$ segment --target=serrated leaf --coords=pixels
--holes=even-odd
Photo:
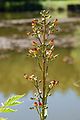
[[[8,106],[15,106],[21,104],[23,102],[16,101],[12,101],[14,102],[9,102],[3,105]]]
[[[21,102],[15,101],[18,100],[24,96],[25,95],[15,95],[17,96],[13,96],[7,100],[4,104],[4,106],[13,106],[23,103]]]
[[[9,108],[0,108],[0,112],[5,112],[3,113],[10,112],[16,112],[16,110]]]

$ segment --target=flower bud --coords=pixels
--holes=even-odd
[[[42,21],[46,20],[44,19],[46,18],[42,18]]]
[[[32,51],[33,49],[33,53],[35,57],[37,57],[35,56],[39,53],[38,52],[37,48],[33,48]]]
[[[55,27],[56,25],[57,27],[58,22],[58,19],[55,19],[53,22]]]
[[[34,55],[36,58],[36,56],[38,53],[38,52],[37,48],[32,48],[34,49],[30,49],[29,52],[29,53]]]
[[[54,54],[54,59],[58,57],[57,56],[60,54],[56,54],[55,56]]]
[[[28,108],[31,110],[32,110],[35,108],[33,107]]]
[[[38,103],[36,102],[34,102],[34,106],[37,107],[38,105]]]
[[[52,89],[53,88],[53,84],[49,84],[49,88]]]
[[[42,106],[43,105],[42,102],[39,102],[39,106]]]
[[[34,81],[37,81],[37,77],[34,77]]]
[[[35,46],[37,45],[37,42],[33,41],[32,40],[32,45]]]
[[[35,26],[38,21],[39,20],[34,19],[33,21],[32,19],[32,26]]]
[[[59,84],[59,81],[57,81],[56,80],[55,85]]]
[[[30,54],[34,52],[33,51],[31,48],[29,51]]]
[[[56,85],[60,82],[58,81],[54,80],[49,83],[55,85]]]
[[[28,79],[28,75],[26,74],[24,74],[24,78],[27,79]]]
[[[30,35],[32,33],[28,32],[27,35]]]
[[[39,83],[41,83],[41,80],[39,80]]]
[[[47,58],[52,58],[52,50],[47,50],[46,52]]]
[[[39,88],[39,93],[42,94],[42,92]]]
[[[53,39],[49,41],[49,45],[53,46],[54,44],[54,39]]]
[[[30,78],[31,80],[34,79],[34,75],[32,74],[33,75],[29,76],[29,80]]]

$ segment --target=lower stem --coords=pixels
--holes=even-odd
[[[43,54],[43,93],[42,104],[43,102],[42,111],[42,120],[44,120],[45,110],[45,83],[46,79],[45,74],[45,56]]]

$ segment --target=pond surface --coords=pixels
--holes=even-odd
[[[74,22],[66,23],[67,24],[60,23],[59,27],[62,29],[55,35],[56,43],[57,46],[60,46],[60,48],[56,48],[55,49],[54,54],[59,54],[59,56],[55,61],[50,63],[48,81],[50,81],[54,79],[59,81],[60,84],[52,91],[52,95],[48,100],[48,107],[49,105],[48,113],[49,115],[47,120],[80,120],[80,28],[80,21],[78,24],[77,20],[74,24]],[[28,109],[33,105],[33,103],[29,98],[33,96],[33,94],[35,91],[35,89],[32,84],[28,81],[24,79],[24,73],[30,74],[35,73],[39,78],[41,74],[36,61],[34,59],[27,57],[27,50],[26,52],[24,51],[22,52],[18,50],[19,46],[14,46],[16,43],[16,41],[13,45],[15,50],[14,52],[12,51],[5,51],[0,50],[0,103],[5,101],[9,97],[12,95],[18,94],[22,94],[26,93],[25,97],[20,100],[25,102],[24,103],[18,106],[12,108],[17,109],[18,109],[18,111],[14,113],[0,113],[0,117],[8,118],[8,120],[39,120],[36,111],[32,111]],[[4,49],[3,40],[5,44],[5,46],[9,47],[8,46],[7,42],[13,41],[13,43],[14,43],[14,40],[19,41],[19,40],[23,41],[25,38],[27,39],[30,44],[29,38],[26,38],[26,34],[26,32],[31,30],[31,28],[30,24],[15,24],[17,25],[12,25],[0,26],[0,44]],[[37,13],[33,14],[33,16],[29,13],[25,14],[27,13],[12,14],[8,13],[4,14],[0,13],[0,19],[2,23],[4,19],[5,20],[12,19],[30,18],[34,16],[39,17]],[[62,15],[61,13],[59,17],[57,17],[57,16],[56,12],[53,17],[62,18],[62,16],[67,17],[67,12],[64,16],[64,12]],[[70,47],[72,46],[76,47],[74,48]],[[62,44],[63,48],[61,48],[61,46]],[[1,44],[2,41],[2,46]],[[65,47],[67,46],[68,48]]]
[[[57,87],[52,91],[52,95],[53,96],[49,97],[48,102],[49,107],[48,112],[49,115],[47,120],[80,120],[80,47],[74,49],[70,48],[55,48],[54,54],[58,53],[60,54],[58,58],[53,62],[50,63],[49,72],[48,81],[50,81],[54,79],[59,80],[60,83],[58,87]],[[6,100],[9,96],[17,94],[21,94],[26,93],[26,96],[20,100],[25,102],[24,103],[18,106],[12,108],[17,108],[18,110],[17,112],[13,113],[4,113],[6,114],[0,113],[0,117],[4,117],[9,119],[10,120],[38,120],[38,116],[35,110],[29,110],[29,106],[30,108],[33,104],[33,102],[29,99],[33,94],[35,91],[35,90],[32,84],[28,81],[24,79],[24,73],[30,74],[28,73],[34,73],[38,75],[40,78],[41,73],[40,72],[37,64],[34,59],[27,57],[27,52],[18,53],[14,52],[5,52],[1,51],[0,54],[0,103]]]

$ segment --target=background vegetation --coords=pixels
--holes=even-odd
[[[72,0],[61,0],[63,1],[59,0],[1,0],[0,3],[0,11],[2,12],[6,12],[7,10],[7,12],[22,11],[33,11],[40,10],[44,8],[54,8],[58,7],[67,8],[65,7],[69,4],[78,4],[79,2],[79,0],[74,0],[76,1]]]

